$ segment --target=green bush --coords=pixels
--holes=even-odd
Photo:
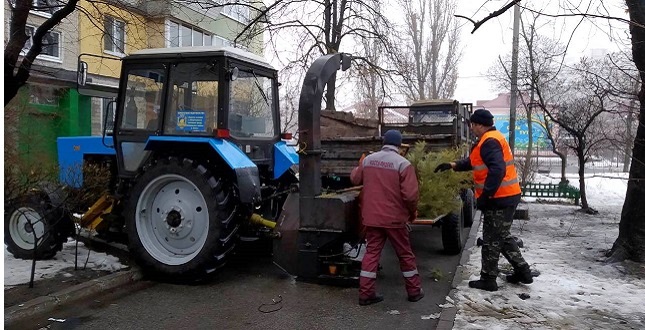
[[[427,151],[427,146],[425,142],[420,142],[415,144],[407,154],[406,157],[416,169],[417,177],[419,181],[419,190],[420,198],[418,208],[419,218],[428,218],[433,219],[439,216],[453,211],[458,212],[461,207],[460,190],[472,187],[472,174],[469,172],[459,172],[449,171],[434,173],[434,169],[441,163],[454,161],[461,158],[464,153],[465,147],[441,150],[437,152],[431,151]]]

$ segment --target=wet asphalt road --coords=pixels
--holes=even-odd
[[[179,285],[142,281],[104,296],[70,306],[20,325],[21,329],[48,327],[52,329],[405,329],[434,329],[439,320],[423,317],[442,312],[440,306],[451,289],[451,284],[460,256],[450,256],[442,254],[441,229],[415,225],[411,236],[426,297],[417,303],[408,302],[397,259],[388,243],[380,262],[384,268],[379,272],[377,287],[385,296],[385,302],[363,307],[358,305],[358,289],[327,286],[296,281],[273,264],[268,256],[251,258],[235,257],[216,278],[202,285]],[[50,317],[66,320],[64,322],[46,321]],[[465,241],[470,228],[466,228],[462,236]],[[431,276],[440,278],[435,282]]]

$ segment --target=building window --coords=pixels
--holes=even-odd
[[[61,39],[61,33],[54,31],[48,31],[43,37],[42,43],[43,41],[42,49],[39,55],[38,55],[40,59],[49,60],[60,61],[61,57],[60,45]],[[36,27],[31,26],[27,26],[25,27],[28,38],[23,47],[23,53],[25,53],[32,47],[33,43],[32,36],[34,35]]]
[[[249,47],[246,45],[240,43],[234,44],[232,41],[222,37],[218,36],[213,36],[213,45],[218,46],[224,47],[226,46],[231,47],[235,47],[244,50],[249,51]]]
[[[205,32],[176,22],[168,21],[167,24],[167,47],[179,47],[202,46],[212,46],[212,35]]]
[[[32,5],[32,12],[40,16],[47,17],[51,17],[52,14],[62,8],[66,3],[60,0],[33,0]]]
[[[105,16],[104,25],[104,49],[106,52],[118,54],[124,54],[125,46],[125,23],[113,17],[109,16]]]
[[[65,92],[65,90],[48,85],[32,84],[28,84],[29,90],[29,103],[32,104],[42,105],[57,106],[61,97]]]
[[[245,24],[250,21],[250,9],[248,5],[248,1],[240,0],[235,1],[228,1],[229,4],[225,5],[222,9],[221,13],[226,16],[232,19]]]
[[[215,46],[231,46],[233,45],[231,41],[225,38],[218,36],[214,36],[213,39],[214,40],[213,43]]]

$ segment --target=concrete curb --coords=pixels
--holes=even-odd
[[[459,264],[456,269],[451,285],[452,288],[448,295],[452,300],[454,302],[456,302],[455,296],[457,291],[456,288],[462,281],[462,272],[466,264],[469,260],[471,252],[470,250],[476,243],[477,235],[481,220],[478,216],[482,212],[476,212],[474,220],[469,232],[469,234],[463,249]],[[454,306],[447,306],[442,308],[438,324],[436,330],[449,330],[453,328],[455,319],[458,309]]]
[[[91,280],[48,295],[39,297],[26,302],[26,303],[13,306],[4,309],[4,322],[5,327],[25,320],[36,315],[47,313],[62,305],[72,303],[136,281],[142,278],[142,275],[138,268],[133,268],[129,270],[116,272],[97,279]]]

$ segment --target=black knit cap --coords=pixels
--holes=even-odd
[[[400,131],[396,130],[388,130],[384,135],[383,140],[383,144],[386,145],[391,145],[399,147],[402,143],[402,135]]]
[[[495,117],[487,110],[485,109],[478,109],[470,116],[470,121],[473,123],[481,124],[485,126],[493,126],[494,124],[493,118]]]

